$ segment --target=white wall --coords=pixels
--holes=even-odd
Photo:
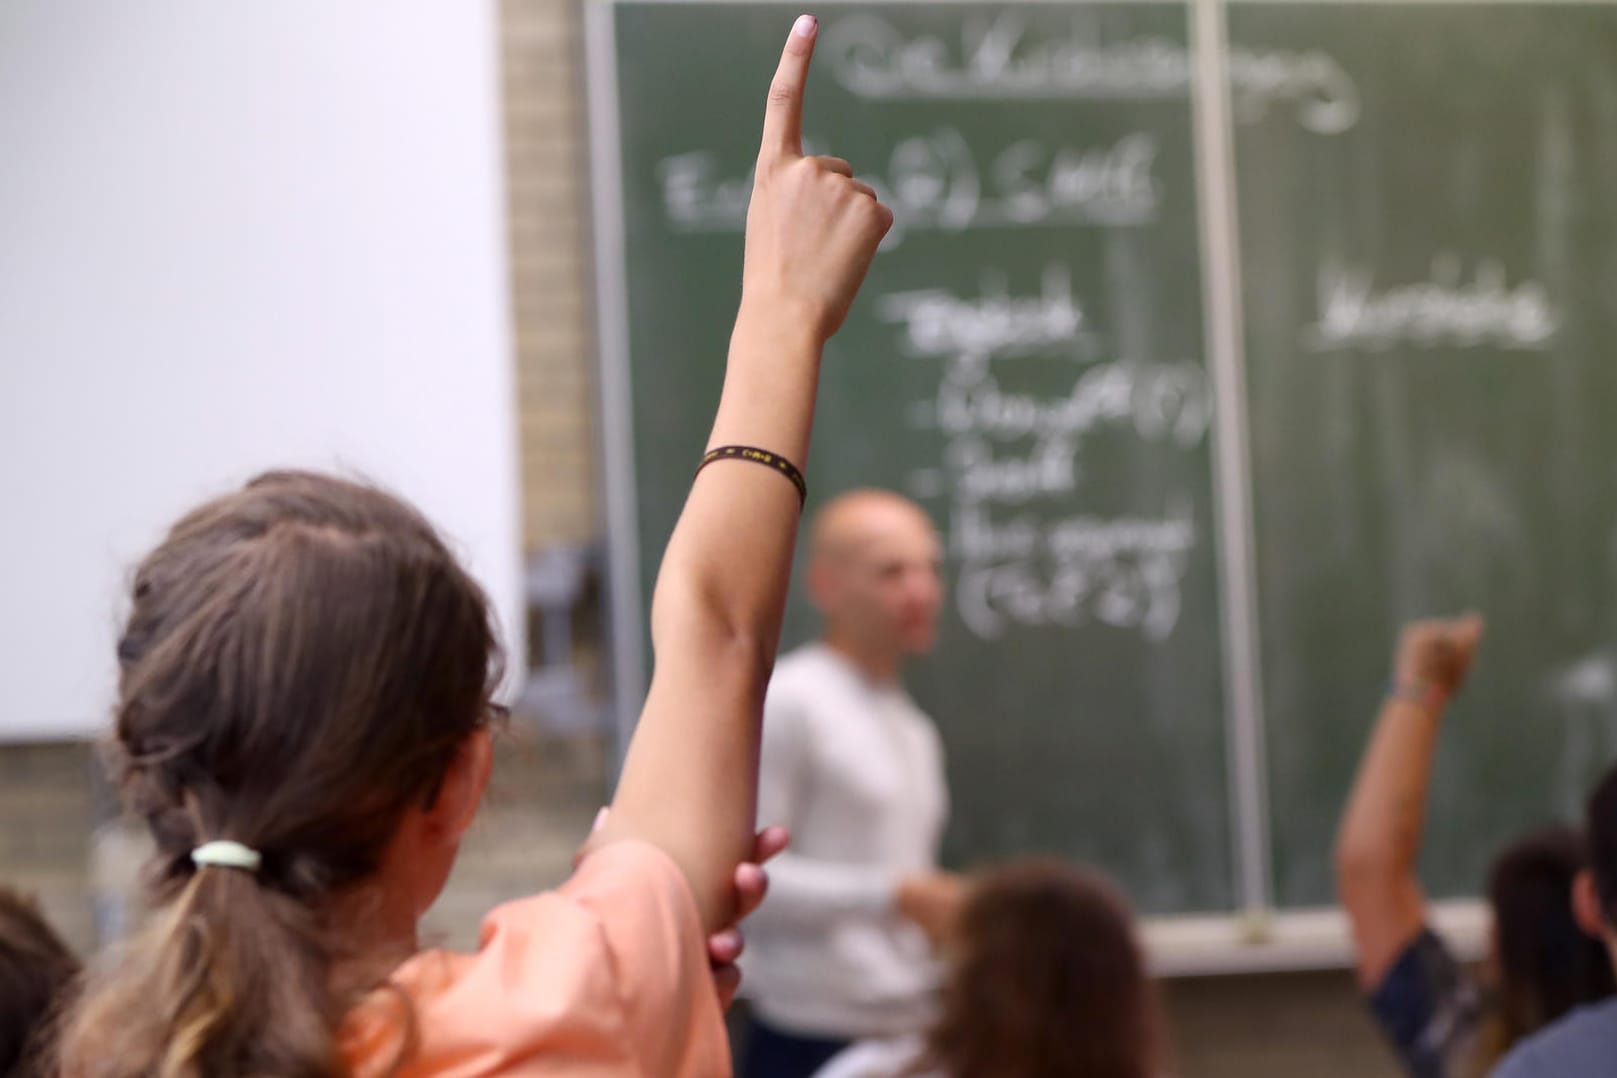
[[[492,0],[287,0],[245,5],[203,0],[7,0],[0,4],[0,740],[94,734],[104,723],[113,689],[113,642],[127,570],[184,508],[265,468],[287,464],[359,470],[408,495],[456,541],[498,604],[509,642],[520,656],[519,491],[500,170],[497,41]]]

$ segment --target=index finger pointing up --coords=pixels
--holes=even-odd
[[[761,156],[778,158],[802,156],[802,107],[810,61],[818,27],[816,17],[805,14],[797,19],[789,36],[769,91],[763,130]]]

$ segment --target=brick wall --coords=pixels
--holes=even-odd
[[[525,537],[530,552],[554,545],[582,545],[598,537],[595,453],[588,208],[585,180],[588,158],[583,106],[582,25],[579,0],[501,0],[510,244],[525,504]]]
[[[53,925],[81,950],[93,939],[90,879],[91,834],[94,820],[89,749],[81,744],[0,746],[0,883],[36,895]]]

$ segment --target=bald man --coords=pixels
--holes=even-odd
[[[939,977],[932,946],[946,934],[960,901],[960,881],[935,867],[938,846],[948,813],[941,745],[935,727],[905,692],[900,679],[905,662],[933,647],[941,599],[939,538],[921,508],[892,493],[867,490],[843,495],[824,507],[814,521],[807,593],[824,620],[822,638],[780,659],[765,704],[759,818],[791,828],[792,846],[772,863],[770,895],[750,923],[746,971],[753,1016],[740,1073],[746,1078],[806,1078],[854,1039],[919,1032],[931,1017]]]

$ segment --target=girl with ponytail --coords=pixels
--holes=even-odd
[[[475,955],[417,950],[416,923],[441,890],[491,771],[490,721],[500,662],[485,597],[424,519],[400,500],[367,486],[307,473],[271,473],[185,516],[137,570],[123,639],[114,744],[122,786],[157,844],[150,880],[154,910],[144,930],[96,969],[60,1033],[60,1071],[69,1078],[323,1078],[330,1075],[634,1075],[706,1078],[730,1073],[721,1010],[704,939],[738,918],[737,867],[751,857],[761,703],[776,647],[801,500],[793,463],[805,460],[822,346],[840,325],[892,216],[842,161],[802,155],[800,106],[817,23],[805,15],[793,28],[771,89],[747,230],[742,299],[710,448],[748,447],[709,455],[666,551],[651,612],[657,667],[610,811],[562,888],[493,910]]]

